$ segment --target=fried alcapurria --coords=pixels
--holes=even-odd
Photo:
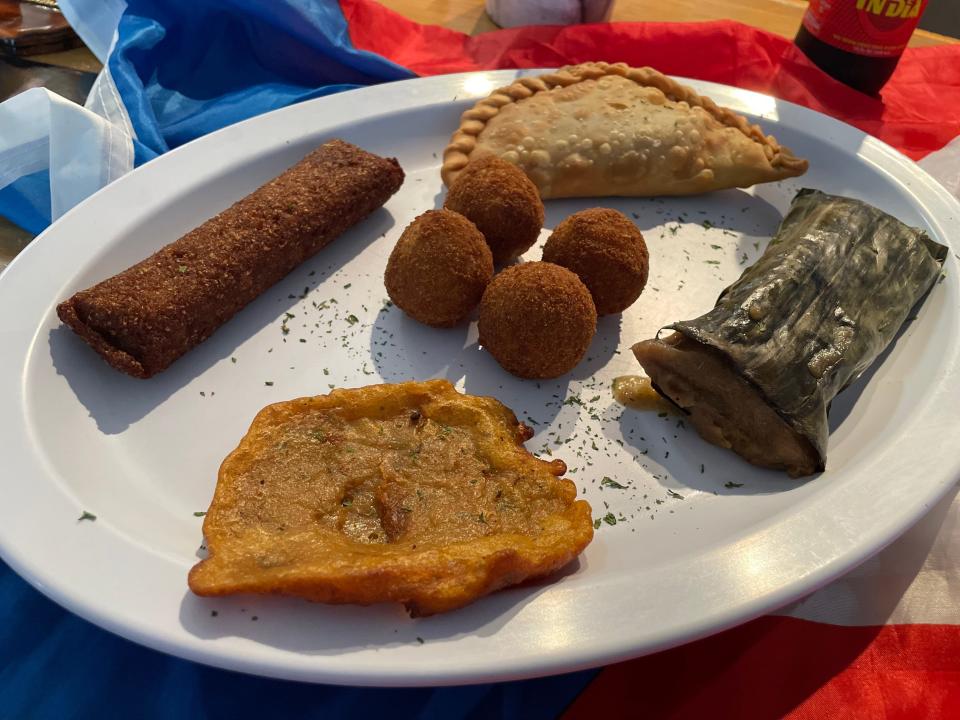
[[[495,590],[554,572],[573,560],[593,538],[590,504],[576,498],[576,486],[560,476],[567,470],[563,461],[544,462],[530,454],[522,445],[533,433],[496,399],[459,394],[445,379],[419,383],[384,384],[277,403],[262,409],[238,447],[222,463],[213,500],[203,526],[210,555],[189,573],[189,587],[198,595],[215,596],[239,593],[274,593],[298,596],[319,602],[369,604],[387,601],[402,602],[413,616],[453,610]]]
[[[396,159],[380,157],[341,140],[333,139],[322,144],[289,169],[211,219],[131,267],[71,296],[57,306],[58,316],[113,367],[136,378],[148,378],[160,372],[211,335],[238,312],[306,260],[386,203],[404,182],[404,173]]]

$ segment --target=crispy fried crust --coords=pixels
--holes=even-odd
[[[598,316],[622,312],[639,298],[648,279],[649,255],[644,238],[633,222],[619,211],[608,208],[590,208],[570,215],[557,225],[543,249],[543,261],[562,266],[574,272],[590,291]]]
[[[188,586],[198,595],[213,596],[243,593],[288,594],[328,603],[402,602],[414,616],[453,610],[495,590],[556,571],[574,559],[592,539],[591,506],[577,498],[574,483],[558,477],[567,469],[562,461],[542,462],[522,448],[531,433],[508,408],[491,398],[461,395],[445,380],[372,386],[270,405],[258,414],[247,434],[221,466],[215,495],[203,525],[210,556],[191,569]]]
[[[476,224],[492,251],[494,263],[498,265],[506,264],[529,249],[537,240],[544,221],[544,207],[536,187],[519,168],[491,154],[476,160],[451,184],[443,207],[461,214]]]
[[[279,176],[231,207],[134,266],[58,304],[58,317],[76,332],[112,366],[135,377],[147,378],[159,372],[206,338],[251,301],[345,231],[385,203],[403,183],[404,173],[395,159],[384,159],[340,140],[330,140]]]
[[[496,276],[488,286],[481,301],[478,328],[480,344],[509,372],[522,378],[539,379],[558,377],[572,370],[580,361],[590,346],[596,330],[597,314],[590,292],[578,277],[570,270],[548,262],[530,262],[509,267]]]
[[[458,213],[444,209],[427,211],[419,216],[405,229],[391,253],[385,270],[384,283],[390,299],[409,316],[425,324],[437,327],[451,327],[466,319],[479,303],[484,290],[493,277],[494,269],[492,254],[482,234],[472,222]]]

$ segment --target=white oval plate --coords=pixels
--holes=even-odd
[[[420,685],[505,680],[578,669],[653,652],[727,628],[795,600],[848,570],[890,542],[923,514],[960,475],[960,459],[948,439],[958,431],[958,276],[952,256],[945,276],[877,369],[834,402],[827,472],[804,483],[755,468],[706,443],[674,417],[623,410],[610,396],[612,378],[639,370],[628,347],[670,321],[697,316],[711,307],[718,292],[758,256],[800,186],[860,197],[929,232],[942,243],[960,219],[957,202],[911,161],[857,130],[808,110],[753,93],[703,82],[690,83],[719,102],[748,114],[812,164],[809,174],[794,181],[683,199],[570,200],[547,203],[547,228],[577,209],[604,204],[634,215],[650,247],[652,275],[642,298],[621,317],[603,318],[587,359],[560,381],[536,383],[514,379],[476,346],[475,325],[444,331],[425,328],[384,306],[383,267],[392,245],[411,218],[442,201],[438,159],[465,106],[518,75],[512,71],[431,78],[383,85],[308,102],[232,126],[161,157],[111,185],[66,215],[26,249],[0,278],[0,431],[6,442],[0,511],[2,557],[39,590],[84,618],[134,641],[193,660],[252,673],[299,680],[374,685]],[[268,403],[340,387],[445,376],[470,393],[494,395],[534,425],[530,450],[564,458],[599,519],[611,513],[578,563],[552,582],[501,592],[448,615],[410,621],[398,606],[331,607],[285,598],[199,599],[187,591],[186,578],[202,540],[200,512],[208,507],[220,461],[237,444],[256,412]],[[397,156],[408,174],[403,188],[384,208],[298,269],[167,371],[148,381],[131,379],[111,369],[55,318],[55,303],[139,260],[245,195],[329,137],[341,137],[376,153]],[[604,476],[628,488],[601,486]],[[77,521],[85,510],[98,519]]]

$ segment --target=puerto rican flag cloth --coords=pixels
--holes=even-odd
[[[823,74],[787,39],[737,23],[626,23],[510,29],[473,36],[412,22],[370,0],[195,0],[187,4],[145,0],[60,0],[64,13],[105,66],[83,108],[41,89],[31,89],[0,104],[0,213],[35,233],[96,190],[155,156],[228,124],[296,102],[360,86],[426,75],[503,68],[543,68],[594,60],[653,66],[668,74],[719,82],[773,95],[841,119],[881,139],[917,161],[955,194],[960,192],[960,45],[908,49],[881,98],[866,97]],[[239,676],[160,655],[109,635],[55,606],[4,567],[0,568],[0,605],[8,621],[0,629],[0,715],[7,717],[349,717],[385,713],[401,717],[564,717],[577,720],[603,716],[703,719],[960,718],[960,502],[956,486],[919,524],[863,565],[789,608],[703,640],[603,669],[522,682],[440,689],[380,690],[321,687]]]

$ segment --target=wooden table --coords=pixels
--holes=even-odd
[[[615,0],[611,21],[703,21],[723,19],[734,19],[791,38],[795,36],[807,4],[806,0]],[[483,0],[378,0],[384,5],[420,23],[437,24],[473,35],[497,29],[485,12]],[[958,43],[957,39],[918,29],[909,44],[914,47]]]

